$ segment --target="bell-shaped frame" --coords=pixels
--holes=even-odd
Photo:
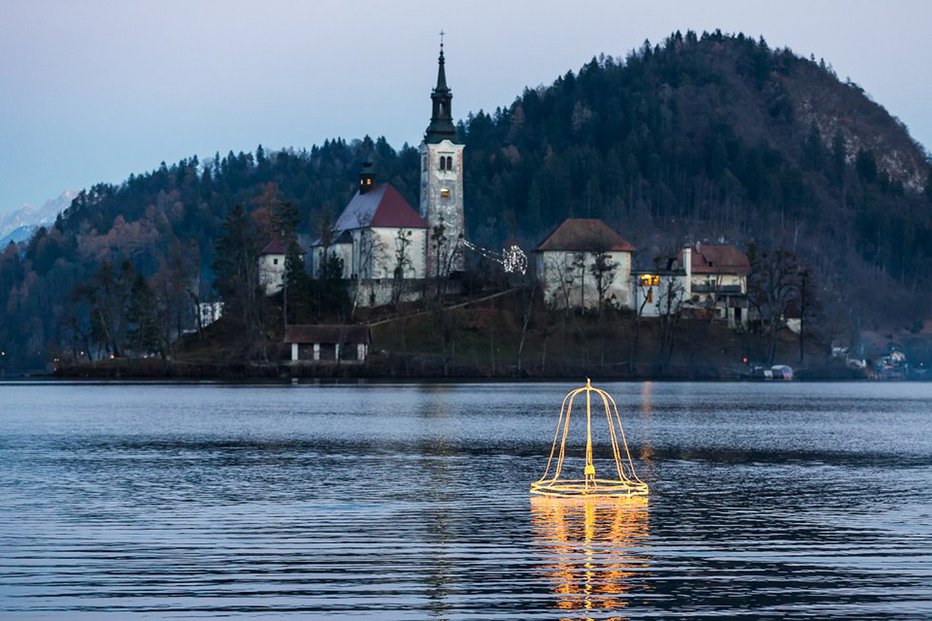
[[[635,472],[617,406],[610,394],[591,385],[591,381],[587,378],[586,386],[570,391],[563,400],[552,447],[544,474],[539,480],[531,484],[530,493],[542,496],[572,498],[588,497],[611,498],[646,498],[649,492],[648,485],[639,479]],[[585,464],[582,478],[563,478],[563,471],[567,440],[576,397],[585,394],[586,430]],[[598,478],[593,460],[592,433],[592,409],[593,393],[601,401],[607,422],[617,478]]]

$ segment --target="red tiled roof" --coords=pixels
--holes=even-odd
[[[279,239],[273,239],[259,252],[260,256],[264,255],[275,254],[279,254],[283,255],[286,254],[286,249],[283,242]]]
[[[289,343],[309,344],[314,343],[368,344],[370,340],[369,326],[361,325],[302,325],[289,325],[285,327],[284,342]]]
[[[341,231],[369,227],[378,227],[426,229],[428,225],[418,213],[390,183],[375,184],[365,195],[357,191],[338,219],[334,227],[334,231]]]
[[[620,251],[633,252],[635,248],[618,233],[602,221],[598,219],[581,219],[571,218],[566,220],[547,236],[536,249],[536,252],[551,251],[587,251],[591,252]]]
[[[691,273],[729,274],[748,275],[751,270],[749,259],[746,254],[733,245],[721,244],[698,244],[692,247],[691,260]],[[680,250],[677,257],[682,265],[682,250]]]
[[[287,249],[282,240],[275,238],[266,245],[259,253],[260,256],[274,254],[279,255],[283,255],[287,254]],[[300,255],[304,255],[305,251],[299,245],[298,250]]]

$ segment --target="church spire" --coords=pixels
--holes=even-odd
[[[446,83],[445,68],[445,63],[443,47],[443,43],[441,42],[438,64],[438,73],[437,86],[435,87],[434,92],[445,92],[449,93],[449,89]]]
[[[447,85],[445,71],[445,62],[442,37],[445,33],[441,32],[441,42],[438,67],[437,83],[431,94],[432,104],[432,112],[431,121],[426,131],[425,142],[434,144],[446,139],[456,141],[456,130],[453,123],[451,107],[452,93]]]

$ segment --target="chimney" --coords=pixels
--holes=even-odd
[[[684,285],[685,293],[685,298],[687,301],[691,299],[691,278],[692,270],[691,259],[692,249],[688,244],[682,248],[682,258],[683,268],[685,272],[685,281]],[[697,250],[698,248],[698,242],[697,244]]]

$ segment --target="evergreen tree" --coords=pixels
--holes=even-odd
[[[259,248],[251,220],[241,205],[237,204],[228,214],[215,247],[215,256],[212,266],[216,275],[214,286],[223,301],[224,307],[223,316],[234,324],[235,329],[241,330],[248,336],[255,336],[261,325],[261,307],[262,297],[259,287],[257,262]]]
[[[127,336],[130,347],[137,355],[146,355],[150,353],[157,353],[164,357],[164,350],[161,339],[161,331],[158,317],[156,297],[145,278],[141,275],[137,275],[132,284],[126,315],[129,325]]]
[[[286,324],[298,324],[311,322],[313,318],[311,299],[311,281],[305,269],[305,265],[301,255],[299,246],[293,241],[288,248],[285,260],[285,286],[283,290],[283,297],[286,315]]]

